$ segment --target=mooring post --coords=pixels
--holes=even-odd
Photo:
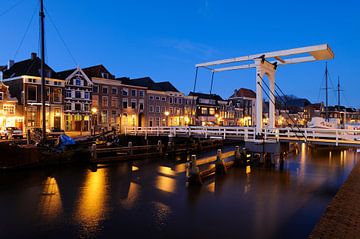
[[[200,185],[202,184],[202,180],[200,175],[199,168],[197,165],[196,159],[196,155],[191,155],[191,165],[188,174],[187,180],[190,186],[191,185]]]
[[[97,145],[96,144],[92,144],[91,149],[91,159],[92,161],[96,161],[97,159]]]
[[[218,174],[222,175],[226,173],[226,167],[223,159],[222,158],[222,154],[221,156],[222,152],[221,149],[219,149],[217,150],[216,163],[215,161],[216,167],[216,174]]]
[[[27,133],[27,144],[30,144],[31,138],[30,130],[28,128]]]
[[[158,149],[159,153],[162,153],[162,141],[160,140],[158,140],[157,147],[157,151]]]
[[[235,157],[234,164],[235,166],[239,166],[241,164],[240,160],[241,160],[240,148],[239,146],[235,146],[235,154],[234,152]]]
[[[133,153],[133,145],[131,141],[129,143],[128,141],[129,154],[132,155]]]
[[[284,161],[285,153],[280,153],[280,170],[283,170],[284,168]]]

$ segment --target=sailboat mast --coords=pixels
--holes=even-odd
[[[326,88],[325,86],[326,92],[326,99],[325,114],[325,120],[328,121],[328,74],[327,61],[326,63],[325,75],[326,83]]]
[[[337,89],[338,93],[338,109],[340,112],[340,85],[339,76],[338,78],[338,85]]]
[[[40,21],[41,41],[41,82],[42,102],[42,136],[44,143],[46,139],[46,112],[45,103],[46,99],[45,76],[45,47],[44,18],[45,18],[43,0],[40,0]]]

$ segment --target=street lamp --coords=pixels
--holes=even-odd
[[[169,126],[168,121],[168,117],[170,114],[170,112],[169,111],[165,111],[164,113],[166,117],[166,126]]]

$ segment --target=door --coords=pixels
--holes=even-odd
[[[62,117],[56,116],[54,118],[54,128],[57,129],[61,129],[61,118]]]

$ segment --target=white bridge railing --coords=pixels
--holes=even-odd
[[[214,126],[210,127],[204,126],[174,126],[170,127],[125,127],[125,135],[163,136],[193,136],[205,138],[240,139],[247,141],[256,141],[255,127],[228,127]],[[292,128],[273,128],[275,129],[265,128],[262,132],[264,141],[297,141],[312,142],[325,143],[337,145],[341,144],[356,145],[360,145],[360,130],[332,129],[308,128],[290,129]]]

